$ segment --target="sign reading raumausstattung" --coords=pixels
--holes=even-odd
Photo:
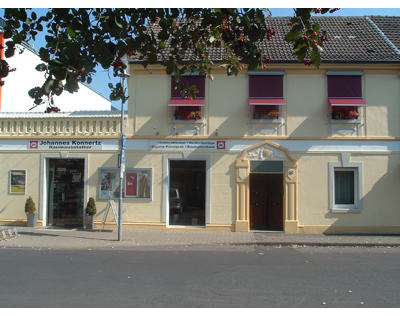
[[[103,149],[102,142],[101,140],[30,140],[28,145],[28,149],[33,150],[99,150]]]

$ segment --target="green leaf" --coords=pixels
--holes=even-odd
[[[42,63],[40,64],[38,64],[35,69],[40,72],[42,72],[46,70],[47,68],[46,64]]]
[[[314,65],[315,67],[319,68],[321,62],[321,58],[320,55],[317,50],[312,50],[311,55],[311,61]]]
[[[123,28],[122,24],[119,23],[116,16],[115,15],[115,19],[113,20],[115,20],[115,24],[120,28],[122,29]]]
[[[300,38],[301,38],[301,32],[297,31],[293,32],[290,32],[286,34],[285,39],[288,42],[296,41],[297,40]]]
[[[41,47],[39,51],[39,56],[41,59],[42,60],[48,62],[50,60],[50,56],[48,51],[45,48]]]
[[[75,33],[70,26],[67,26],[67,32],[70,36],[71,38],[75,38],[76,34],[75,36]]]
[[[48,78],[45,83],[43,87],[44,91],[45,94],[48,95],[50,94],[50,92],[52,89],[54,83],[54,79],[52,79]]]

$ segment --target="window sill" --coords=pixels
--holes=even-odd
[[[359,119],[330,119],[331,124],[332,123],[343,124],[357,124],[361,123],[361,120]]]
[[[281,123],[282,121],[282,119],[280,118],[276,119],[276,118],[272,119],[251,119],[251,123]]]
[[[352,213],[357,214],[361,212],[361,209],[357,208],[353,208],[349,207],[348,208],[344,207],[334,207],[330,209],[332,213],[343,214],[347,214]]]
[[[204,118],[203,118],[199,120],[186,120],[172,119],[172,123],[204,123]]]

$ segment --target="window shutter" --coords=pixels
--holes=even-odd
[[[341,76],[328,76],[328,98],[362,98],[361,76],[352,76],[345,75]]]
[[[249,98],[283,98],[283,75],[249,75]]]
[[[203,76],[184,76],[180,77],[179,82],[175,82],[175,77],[171,76],[171,98],[182,98],[181,93],[180,95],[179,84],[183,83],[189,86],[195,85],[199,91],[199,93],[194,97],[199,98],[204,98],[205,96],[205,77]],[[176,89],[174,87],[179,87]]]

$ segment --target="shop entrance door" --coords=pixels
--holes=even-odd
[[[48,185],[48,225],[59,226],[68,226],[75,227],[83,225],[84,191],[84,159],[49,159]]]
[[[283,231],[283,174],[250,174],[250,229],[257,230],[264,230]]]
[[[169,208],[169,225],[192,226],[205,226],[205,215],[206,169],[206,161],[198,160],[170,160]]]

